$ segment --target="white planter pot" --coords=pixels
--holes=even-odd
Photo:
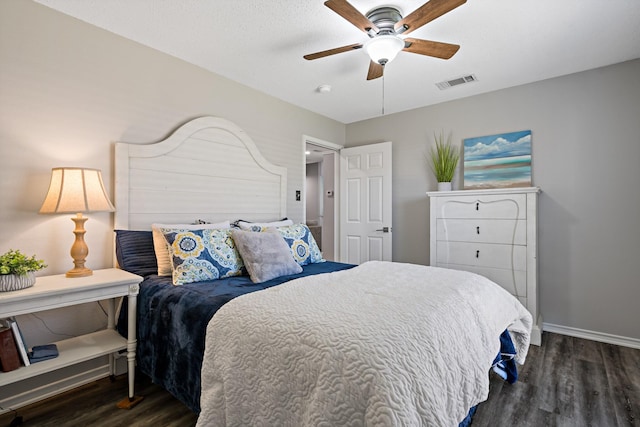
[[[11,274],[5,275],[0,275],[0,292],[13,291],[22,289],[27,288],[34,285],[36,280],[34,272],[29,272],[25,275],[15,275]]]
[[[438,191],[451,191],[452,189],[452,183],[450,182],[438,182]]]

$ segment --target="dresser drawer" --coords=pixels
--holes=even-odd
[[[526,220],[482,219],[441,219],[436,220],[437,234],[437,240],[442,241],[446,240],[453,241],[485,243],[492,243],[526,245]]]
[[[501,244],[474,243],[438,241],[436,246],[437,250],[437,265],[453,264],[526,271],[526,246]]]
[[[441,267],[472,272],[483,276],[498,284],[514,296],[521,298],[526,298],[527,292],[526,272],[521,270],[513,271],[509,270],[485,267],[468,265],[450,264],[442,264]]]
[[[513,194],[511,195],[483,195],[463,197],[438,197],[436,205],[436,214],[437,218],[480,218],[503,219],[526,219],[526,194]]]

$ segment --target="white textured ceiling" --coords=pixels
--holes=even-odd
[[[36,0],[37,2],[79,19],[181,59],[288,102],[345,123],[376,117],[383,113],[388,114],[603,66],[640,57],[640,0],[472,0],[413,32],[410,36],[462,45],[457,54],[448,61],[402,52],[385,69],[383,97],[383,79],[366,81],[369,60],[361,50],[343,53],[312,61],[303,60],[303,55],[344,45],[366,41],[368,37],[351,24],[323,5],[323,0]],[[425,0],[404,0],[380,1],[350,0],[351,4],[363,13],[382,5],[392,5],[399,8],[405,16],[423,4]],[[435,83],[473,73],[479,81],[443,90],[437,89]],[[321,93],[316,89],[323,84],[331,85],[330,93]]]

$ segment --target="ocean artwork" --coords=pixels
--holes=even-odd
[[[527,187],[532,185],[531,174],[531,130],[522,131],[464,139],[464,149],[463,153],[464,161],[464,189],[506,188],[521,187]]]

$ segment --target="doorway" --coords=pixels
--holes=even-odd
[[[339,150],[343,147],[336,144],[306,136],[303,139],[305,154],[305,169],[306,173],[304,197],[305,222],[311,231],[322,252],[324,260],[337,261],[339,257],[338,236],[339,230],[338,201],[339,178]]]

